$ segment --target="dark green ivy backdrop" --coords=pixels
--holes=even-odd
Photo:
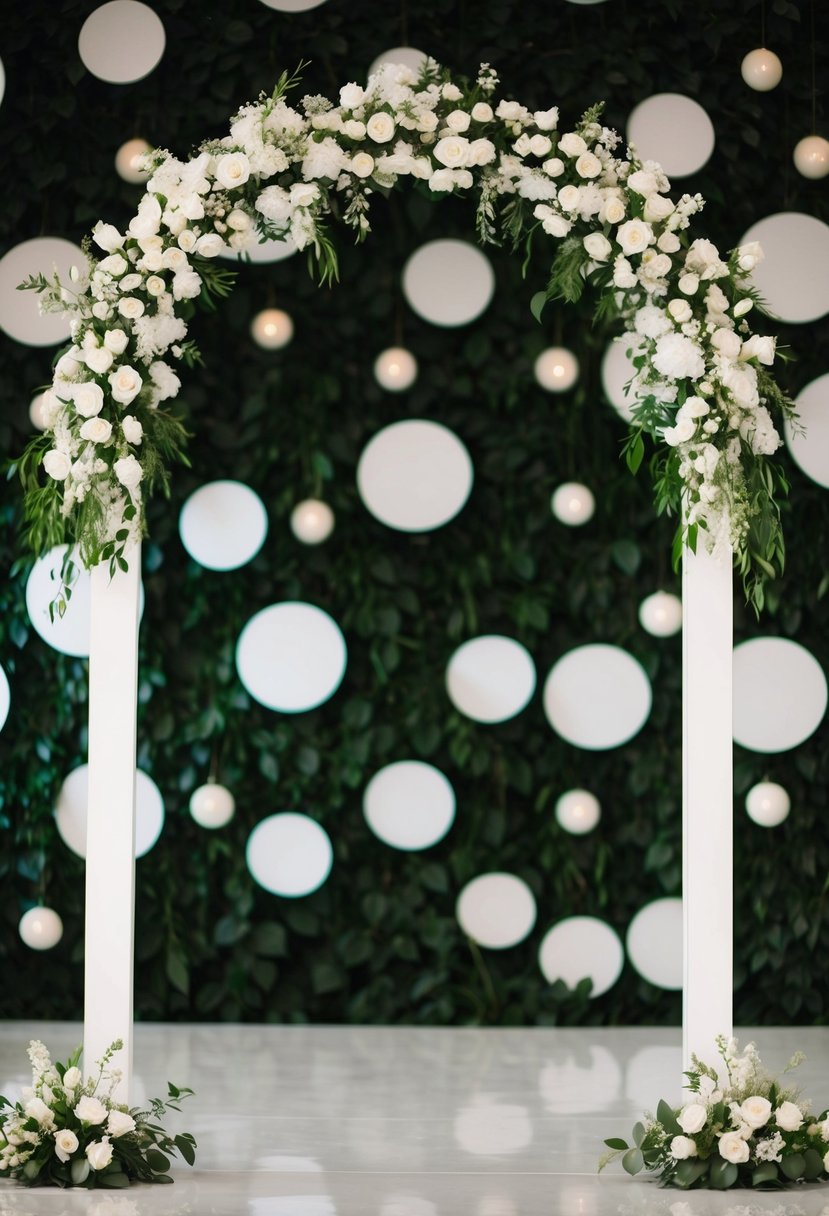
[[[652,988],[627,965],[619,983],[597,1001],[544,982],[535,959],[545,929],[568,914],[599,915],[621,932],[645,901],[680,892],[680,639],[655,640],[637,624],[638,603],[657,587],[679,590],[669,562],[672,523],[654,518],[646,476],[633,480],[617,458],[624,427],[603,397],[597,369],[608,337],[591,326],[591,301],[532,320],[528,300],[545,282],[541,264],[522,282],[518,259],[493,251],[499,289],[490,310],[471,327],[443,331],[420,321],[401,300],[400,271],[409,253],[434,236],[472,236],[471,206],[403,191],[374,207],[375,233],[361,250],[340,232],[341,285],[316,290],[300,256],[278,265],[243,267],[228,306],[195,324],[208,368],[188,378],[177,405],[193,433],[191,469],[177,470],[171,499],[151,505],[140,683],[139,760],[163,790],[168,820],[158,845],[138,864],[137,1011],[140,1018],[505,1024],[677,1022],[681,997]],[[113,155],[134,134],[183,156],[204,137],[225,134],[230,113],[307,58],[302,91],[332,96],[389,46],[413,44],[471,76],[483,60],[498,67],[503,91],[535,109],[560,104],[565,128],[600,97],[618,130],[634,104],[655,91],[681,91],[701,100],[714,121],[718,148],[703,172],[677,184],[709,199],[698,230],[729,249],[756,218],[785,209],[829,218],[827,182],[807,183],[791,165],[793,144],[810,130],[810,4],[766,0],[767,42],[784,60],[784,83],[769,95],[752,92],[739,77],[741,56],[761,43],[759,0],[610,0],[594,7],[565,3],[333,0],[305,14],[280,14],[253,0],[153,0],[168,34],[162,65],[140,84],[112,87],[88,75],[77,57],[77,34],[94,0],[37,0],[5,18],[0,50],[9,81],[0,112],[3,193],[0,251],[42,233],[79,241],[99,217],[123,227],[141,194],[115,175]],[[12,684],[12,711],[0,739],[0,1017],[79,1017],[82,999],[83,863],[59,841],[51,812],[63,777],[85,758],[86,664],[54,653],[30,629],[23,602],[28,559],[19,542],[19,492],[13,480],[0,486],[0,657]],[[827,890],[827,727],[794,752],[766,757],[735,749],[736,1021],[762,1024],[829,1021]],[[475,724],[455,712],[443,689],[445,663],[461,641],[487,631],[515,636],[534,654],[541,684],[553,661],[573,645],[600,640],[629,648],[653,679],[654,709],[645,729],[628,746],[605,753],[579,752],[550,731],[537,694],[523,715],[498,727]],[[475,461],[475,490],[460,517],[432,535],[388,531],[363,508],[354,481],[362,447],[380,427],[401,417],[433,417],[459,433]],[[240,627],[257,608],[292,597],[320,604],[340,622],[350,647],[348,673],[336,698],[309,715],[279,716],[252,703],[236,676],[233,654]],[[800,474],[784,454],[793,485],[785,520],[790,562],[759,626],[737,601],[737,639],[765,632],[798,639],[829,669],[829,494]],[[424,758],[446,771],[458,794],[459,816],[445,841],[420,855],[397,852],[374,839],[362,818],[361,791],[378,767],[403,758]],[[236,573],[211,573],[188,559],[176,532],[180,505],[199,484],[225,476],[248,482],[266,501],[271,532],[255,562]],[[245,840],[259,818],[293,808],[318,817],[334,841],[332,877],[314,896],[291,902],[257,888],[244,865]],[[478,951],[454,920],[456,894],[467,880],[492,868],[514,871],[532,886],[540,920],[527,942],[507,952]],[[0,449],[11,456],[27,439],[30,395],[48,379],[52,349],[25,349],[0,334]],[[826,370],[829,322],[779,331],[797,358],[783,374],[792,393]],[[221,832],[204,832],[189,817],[188,800],[213,767],[237,798],[237,817]],[[579,386],[561,397],[543,393],[531,376],[534,356],[552,342],[570,345],[583,363]],[[604,807],[600,827],[584,838],[562,832],[552,813],[559,793],[579,784],[594,790]],[[742,807],[746,789],[765,777],[782,782],[793,798],[790,819],[771,832],[752,824]],[[301,546],[287,526],[292,505],[308,495],[322,495],[336,511],[337,529],[322,547]],[[407,394],[385,394],[371,376],[375,355],[401,340],[418,356],[421,377]],[[17,921],[41,897],[64,917],[65,938],[51,954],[35,955],[19,941]],[[586,527],[568,530],[550,515],[550,491],[564,479],[584,481],[597,493],[597,513]],[[296,323],[295,341],[281,352],[262,352],[248,336],[251,316],[269,304],[287,308]],[[826,13],[815,0],[817,81],[829,62]]]

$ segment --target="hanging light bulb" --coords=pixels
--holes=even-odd
[[[118,173],[125,181],[132,183],[142,183],[150,177],[149,173],[142,168],[142,157],[152,149],[145,139],[135,138],[124,143],[118,150],[115,157],[115,166]]]
[[[534,363],[534,374],[537,381],[545,390],[552,392],[564,392],[570,389],[578,379],[579,365],[577,358],[571,351],[563,347],[550,347],[541,352]]]
[[[775,782],[760,782],[750,789],[746,797],[746,809],[749,816],[754,822],[763,827],[775,827],[784,821],[790,810],[790,798],[786,790]]]
[[[601,818],[601,807],[597,798],[587,790],[573,789],[561,795],[556,804],[555,811],[556,818],[561,827],[573,834],[579,835],[588,833],[595,828]]]
[[[741,72],[744,82],[757,91],[769,91],[778,85],[782,77],[782,64],[778,56],[772,51],[764,47],[751,51],[742,59]]]
[[[400,347],[393,347],[385,350],[376,358],[374,365],[374,375],[381,387],[393,392],[402,391],[410,387],[414,382],[418,373],[418,364],[414,356],[407,349]]]
[[[551,504],[552,512],[559,521],[570,526],[580,526],[587,522],[594,514],[595,506],[595,499],[589,488],[580,483],[568,482],[559,486],[552,495]]]
[[[37,906],[28,910],[22,917],[19,923],[19,929],[20,937],[27,946],[36,950],[47,950],[52,948],[60,941],[63,934],[63,926],[61,918],[53,909],[43,906]]]
[[[805,137],[799,141],[794,150],[793,157],[794,163],[799,173],[808,179],[820,179],[829,174],[829,141],[822,137],[814,134]]]
[[[269,308],[261,311],[255,316],[251,325],[251,333],[257,344],[266,349],[280,349],[289,343],[293,337],[294,327],[291,317],[284,310]]]
[[[647,632],[657,637],[667,637],[675,634],[682,628],[682,603],[676,595],[659,591],[645,598],[640,604],[638,614],[641,625]]]
[[[200,826],[211,830],[223,827],[232,819],[235,812],[235,801],[231,792],[225,787],[217,783],[209,782],[195,790],[190,800],[190,811],[193,818]]]
[[[328,503],[315,499],[308,499],[297,504],[290,517],[290,526],[297,539],[306,544],[318,544],[326,540],[333,530],[335,522],[334,514]]]

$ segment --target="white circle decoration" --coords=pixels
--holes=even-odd
[[[330,698],[337,690],[345,673],[347,658],[346,644],[339,627],[325,611],[309,603],[288,601],[269,606],[256,613],[243,628],[236,648],[236,664],[242,684],[256,700],[268,708],[285,713],[304,712],[315,708]]]
[[[811,736],[823,719],[827,705],[827,682],[823,669],[811,653],[798,643],[778,637],[760,637],[745,642],[734,648],[733,681],[733,732],[736,743],[751,750],[764,753],[776,753],[794,748]]]
[[[32,397],[29,408],[29,417],[32,424],[36,429],[41,431],[45,430],[48,424],[48,399],[46,393],[42,392]]]
[[[452,655],[446,670],[446,682],[448,695],[457,709],[473,720],[486,723],[498,723],[514,717],[527,706],[536,688],[536,669],[532,658],[524,646],[511,638],[498,635],[484,635],[465,642]]]
[[[456,802],[453,786],[440,770],[422,761],[408,760],[387,765],[375,774],[366,787],[363,799],[364,814],[369,827],[380,840],[394,848],[411,851],[428,848],[439,842],[449,830],[455,818]]]
[[[295,505],[290,517],[290,527],[296,538],[305,544],[314,545],[324,542],[331,534],[335,525],[335,516],[330,506],[322,500],[306,499]]]
[[[385,51],[376,57],[369,66],[367,76],[370,77],[378,71],[384,64],[401,65],[416,74],[420,72],[429,57],[424,52],[411,46],[398,46]]]
[[[59,792],[55,810],[55,819],[59,834],[69,849],[81,857],[86,857],[86,847],[89,765],[83,764],[71,772],[64,781]],[[135,857],[140,858],[150,851],[157,841],[164,825],[165,813],[163,799],[155,782],[142,770],[136,769]]]
[[[817,320],[829,312],[829,225],[810,215],[797,212],[780,212],[767,217],[754,224],[745,234],[740,243],[760,242],[765,258],[753,271],[752,280],[771,313],[790,323],[805,323]]]
[[[180,537],[187,552],[200,566],[217,571],[227,571],[239,568],[253,559],[262,547],[268,532],[267,513],[260,497],[248,486],[232,479],[207,483],[191,494],[182,507],[179,520]]]
[[[537,914],[535,897],[526,882],[514,875],[502,872],[493,872],[479,876],[468,883],[461,892],[457,902],[456,915],[463,932],[480,945],[492,949],[504,949],[517,945],[531,932],[535,924]]]
[[[671,990],[680,990],[683,985],[683,930],[682,899],[675,897],[668,897],[655,900],[641,908],[632,919],[628,928],[626,941],[627,953],[631,963],[640,975],[655,987]]]
[[[745,83],[757,91],[768,91],[776,87],[782,77],[782,64],[778,56],[772,51],[766,48],[758,48],[744,55],[741,65],[741,74]]]
[[[563,829],[575,835],[583,835],[593,830],[601,819],[601,806],[599,800],[589,791],[582,789],[572,789],[561,795],[556,802],[555,815],[558,822]]]
[[[579,363],[573,352],[563,347],[550,347],[540,353],[534,362],[534,376],[541,387],[551,392],[566,392],[576,383],[579,373]]]
[[[10,708],[11,701],[10,688],[7,675],[4,669],[0,665],[0,730],[2,730],[7,720]]]
[[[429,531],[448,523],[465,505],[473,484],[473,467],[467,449],[456,435],[442,424],[427,420],[414,419],[396,422],[379,431],[367,444],[360,458],[357,471],[358,490],[367,509],[381,522],[400,531],[413,532]]]
[[[123,84],[135,82],[147,76],[158,64],[164,52],[166,39],[163,23],[153,9],[137,0],[111,0],[92,12],[81,28],[78,43],[80,58],[89,72],[100,79],[110,83]]]
[[[408,259],[403,272],[403,290],[410,307],[425,320],[439,326],[454,327],[469,324],[486,310],[494,293],[495,277],[489,260],[477,247],[466,241],[454,239],[439,239],[423,245]]]
[[[799,173],[806,178],[816,180],[825,177],[829,172],[829,141],[819,135],[810,135],[801,139],[795,147],[793,155],[794,163]]]
[[[86,264],[86,258],[81,249],[67,240],[56,237],[38,237],[23,242],[10,249],[0,260],[0,327],[14,340],[29,346],[51,346],[69,339],[70,333],[70,318],[54,311],[41,315],[38,306],[39,298],[36,292],[22,292],[17,290],[19,283],[40,273],[51,280],[57,271],[62,282],[70,282],[70,271],[73,266],[82,271]]]
[[[291,13],[308,11],[321,5],[326,0],[260,0],[265,6],[275,10]]]
[[[282,309],[270,308],[261,311],[254,318],[251,324],[251,334],[254,340],[260,347],[271,350],[283,348],[291,341],[294,331],[293,321],[289,314]]]
[[[626,650],[600,643],[586,645],[570,650],[552,668],[545,684],[543,697],[546,716],[555,731],[575,746],[593,750],[609,749],[626,743],[639,732],[649,716],[652,698],[650,682],[641,665]]]
[[[401,347],[390,347],[379,354],[374,363],[374,374],[377,381],[386,391],[397,392],[404,391],[414,383],[418,373],[418,366],[417,361],[410,351]]]
[[[318,889],[328,878],[333,862],[333,850],[329,836],[321,825],[307,815],[293,812],[285,812],[270,816],[259,823],[249,835],[246,850],[246,863],[257,884],[276,895],[293,898],[303,897]]]
[[[682,629],[682,602],[676,595],[662,591],[658,591],[646,597],[640,604],[638,614],[640,623],[647,632],[656,637],[666,637],[674,635]]]
[[[699,103],[684,95],[675,93],[663,93],[650,96],[634,108],[628,120],[628,140],[636,149],[637,154],[643,161],[656,160],[670,178],[683,177],[696,172],[704,166],[713,152],[715,141],[714,129],[708,114]]]
[[[6,76],[4,66],[2,60],[0,60],[0,101],[1,103],[5,94]]]
[[[63,935],[63,925],[61,917],[53,909],[43,906],[36,906],[24,913],[19,922],[19,934],[25,945],[36,950],[47,950],[53,948],[61,939]]]
[[[213,830],[223,827],[232,819],[235,812],[235,800],[231,792],[225,787],[217,783],[209,782],[197,788],[192,794],[189,805],[191,814],[196,823],[207,829]]]
[[[589,977],[592,981],[591,999],[601,996],[615,984],[621,973],[624,962],[624,951],[618,935],[606,922],[593,917],[577,916],[562,920],[552,927],[543,938],[539,952],[539,965],[547,981],[552,984],[560,979],[573,990],[581,980]]]
[[[616,411],[629,424],[633,417],[632,408],[638,399],[634,393],[626,390],[632,379],[638,373],[633,361],[637,351],[637,345],[634,334],[626,334],[610,342],[603,357],[601,367],[601,377],[605,396]]]
[[[567,482],[557,487],[551,498],[551,508],[554,515],[560,522],[570,526],[580,526],[588,522],[593,516],[595,509],[595,498],[590,489],[581,483]]]
[[[746,797],[746,809],[749,816],[758,825],[769,828],[777,826],[787,818],[791,805],[790,797],[785,788],[776,783],[764,781],[752,787]]]
[[[786,443],[794,460],[805,474],[820,485],[829,488],[829,374],[824,374],[805,386],[796,398],[798,426],[793,428],[787,421],[784,425]]]
[[[151,146],[147,141],[141,138],[133,138],[121,145],[116,154],[115,159],[116,171],[122,179],[133,184],[138,184],[148,180],[149,174],[142,166],[142,159],[146,153],[151,152]]]
[[[26,587],[26,603],[28,615],[34,629],[47,644],[59,652],[76,657],[87,658],[90,651],[90,628],[91,582],[90,572],[84,567],[76,550],[72,556],[73,568],[68,581],[71,598],[67,601],[64,614],[60,615],[56,605],[50,617],[50,606],[54,604],[61,588],[61,570],[67,546],[61,545],[53,548],[36,560],[28,577]],[[143,615],[144,595],[143,584],[140,589],[139,614]]]

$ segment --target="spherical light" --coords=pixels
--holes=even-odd
[[[763,827],[776,827],[785,820],[790,810],[790,798],[786,790],[775,782],[761,782],[750,789],[746,797],[746,809],[749,816],[754,822]]]
[[[758,48],[748,53],[744,58],[741,65],[741,73],[744,80],[750,87],[758,91],[768,91],[777,86],[782,76],[782,65],[778,55],[766,48]]]
[[[329,505],[320,500],[308,499],[299,503],[291,513],[290,526],[297,539],[306,544],[319,544],[328,538],[335,526],[335,516]]]
[[[414,382],[418,373],[418,365],[414,356],[406,348],[396,347],[385,349],[377,358],[374,365],[374,375],[381,387],[393,392],[402,391],[410,387]]]
[[[148,179],[149,174],[141,165],[142,157],[152,149],[148,142],[141,138],[127,140],[118,150],[115,157],[115,165],[117,173],[126,181],[134,184],[142,183]]]
[[[294,330],[293,321],[287,313],[279,309],[265,309],[256,315],[251,325],[251,333],[256,343],[265,349],[278,349],[283,347],[291,341]]]
[[[551,347],[541,352],[534,363],[534,372],[537,382],[546,390],[552,392],[563,392],[568,390],[575,384],[579,374],[579,364],[575,355],[564,347]]]
[[[810,135],[800,140],[794,149],[793,158],[796,168],[804,177],[812,179],[820,179],[829,174],[829,141],[818,135]]]
[[[559,521],[570,526],[580,526],[587,522],[593,515],[595,508],[595,499],[589,488],[579,483],[568,482],[559,486],[552,495],[551,504],[553,513]]]
[[[194,791],[190,801],[190,811],[193,818],[200,826],[209,829],[217,829],[226,825],[233,817],[235,810],[235,800],[230,791],[222,785],[214,783],[207,783]]]
[[[597,798],[587,790],[573,789],[561,795],[556,804],[555,813],[558,823],[564,830],[577,835],[586,834],[595,828],[601,818],[601,807]]]
[[[29,417],[32,425],[37,429],[41,431],[45,430],[47,425],[46,406],[46,393],[39,393],[32,398],[29,408]]]
[[[42,906],[37,906],[28,910],[22,917],[19,923],[19,929],[20,937],[27,946],[36,950],[47,950],[52,948],[60,941],[63,934],[63,926],[61,918],[53,909]]]
[[[675,634],[682,628],[682,601],[675,595],[659,591],[645,598],[639,606],[639,622],[645,630],[656,637],[667,637]]]

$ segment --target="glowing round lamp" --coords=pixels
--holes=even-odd
[[[767,48],[758,48],[748,53],[743,59],[741,66],[741,74],[745,83],[757,91],[769,91],[778,85],[782,77],[782,64],[778,56]]]
[[[746,809],[749,816],[758,825],[769,828],[777,826],[785,820],[790,811],[791,803],[788,793],[782,786],[773,782],[761,782],[750,789],[746,797]]]
[[[29,416],[31,424],[38,430],[42,431],[46,429],[47,424],[46,409],[46,393],[37,393],[31,400],[29,408]]]
[[[554,814],[560,826],[571,834],[580,835],[588,833],[595,828],[601,818],[601,807],[598,799],[589,791],[582,789],[573,789],[563,794],[557,801]]]
[[[207,783],[195,790],[190,800],[190,811],[193,818],[200,826],[211,830],[223,827],[232,819],[235,811],[235,800],[230,791],[222,785],[214,783]]]
[[[799,141],[794,150],[793,157],[794,163],[799,173],[808,179],[820,179],[829,174],[829,141],[822,137],[814,134],[805,137]]]
[[[63,924],[61,918],[53,909],[42,906],[37,906],[28,910],[22,917],[19,923],[19,934],[25,945],[35,950],[47,950],[53,948],[61,940],[63,933]]]
[[[551,347],[541,352],[534,363],[534,375],[540,386],[550,392],[566,392],[576,383],[579,373],[579,364],[575,354],[563,347]]]
[[[125,142],[118,150],[115,157],[115,163],[116,171],[122,179],[130,183],[137,184],[142,183],[148,179],[149,174],[142,166],[142,157],[152,149],[148,142],[141,138],[134,138]]]
[[[251,334],[258,345],[269,350],[279,349],[287,345],[293,337],[294,327],[291,317],[281,309],[265,309],[255,316],[251,325]]]
[[[414,356],[407,349],[400,347],[393,347],[385,350],[376,358],[374,365],[374,375],[380,386],[389,391],[396,392],[405,390],[413,384],[418,374],[418,365]]]
[[[329,505],[321,500],[308,499],[301,502],[293,509],[290,519],[290,527],[297,539],[306,544],[313,545],[321,543],[329,537],[335,525],[335,516]]]
[[[559,521],[569,526],[581,526],[590,520],[594,513],[595,507],[595,499],[588,487],[579,483],[568,482],[559,486],[552,495],[551,504],[552,512]]]
[[[640,623],[647,632],[657,637],[667,637],[675,634],[682,628],[682,602],[677,596],[662,591],[658,591],[645,598],[640,604],[638,613]]]

